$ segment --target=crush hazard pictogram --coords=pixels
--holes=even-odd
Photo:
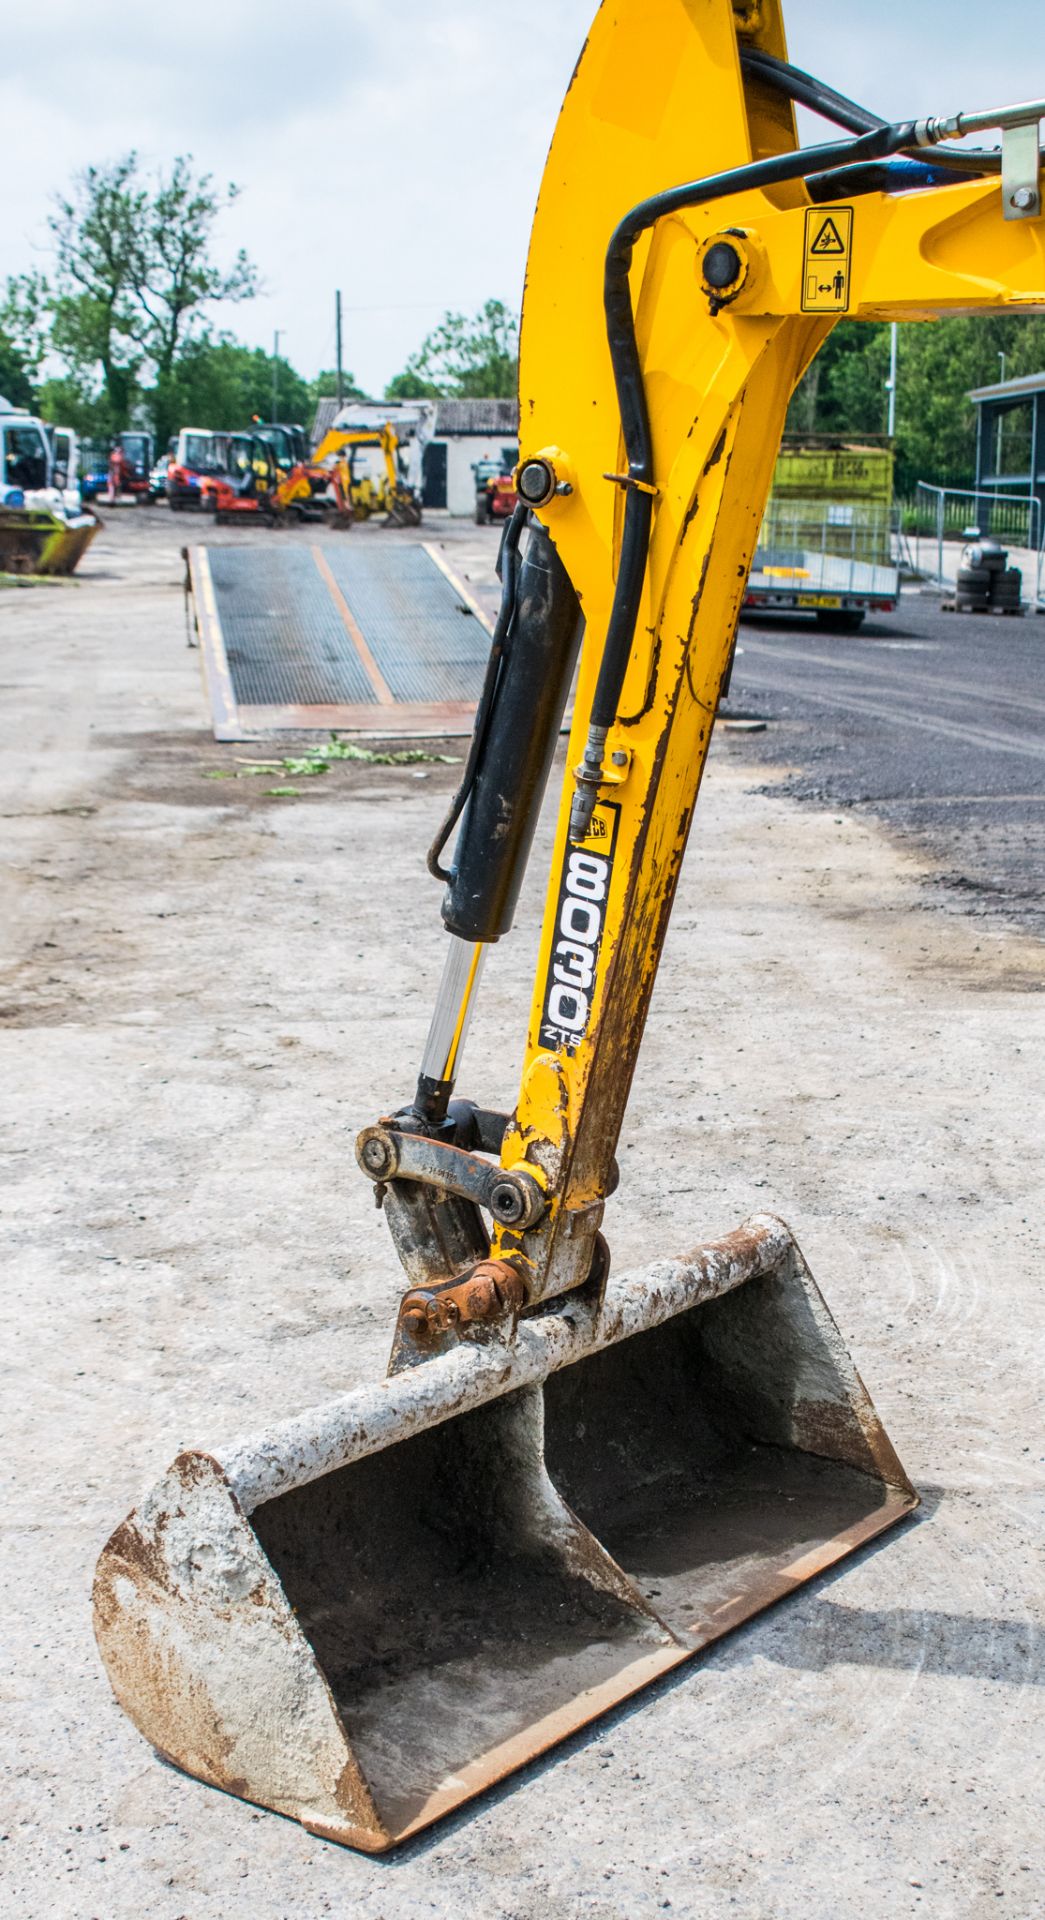
[[[812,243],[811,252],[815,255],[845,254],[846,247],[833,218],[829,216],[824,221]]]
[[[808,208],[805,215],[801,310],[808,313],[841,314],[849,309],[854,214],[852,207]]]

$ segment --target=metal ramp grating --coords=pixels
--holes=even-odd
[[[353,704],[374,702],[375,695],[362,663],[309,550],[300,547],[281,552],[258,548],[239,552],[229,547],[214,547],[208,556],[234,695],[238,706]]]
[[[401,734],[469,731],[487,660],[490,633],[485,617],[443,562],[424,546],[355,533],[347,544],[195,547],[189,551],[189,574],[206,687],[216,739],[236,740],[284,730],[361,730]]]
[[[398,702],[476,702],[489,650],[489,635],[421,546],[379,549],[358,547],[350,552],[344,547],[329,557],[331,569],[362,628],[379,670]]]

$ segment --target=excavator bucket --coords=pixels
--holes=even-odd
[[[70,575],[102,524],[94,514],[84,513],[67,518],[44,509],[0,507],[0,572],[30,575]]]
[[[296,1819],[321,1836],[376,1853],[427,1826],[839,1560],[918,1504],[794,1240],[781,1221],[758,1215],[725,1239],[609,1284],[599,1309],[577,1299],[520,1321],[514,1341],[469,1342],[293,1418],[260,1439],[182,1453],[103,1549],[95,1585],[95,1632],[118,1701],[161,1754],[204,1781]]]

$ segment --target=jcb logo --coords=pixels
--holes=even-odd
[[[544,1043],[573,1052],[587,1028],[611,874],[612,844],[616,823],[616,810],[606,807],[598,809],[588,836],[588,845],[596,838],[610,843],[610,853],[602,854],[579,848],[569,850],[560,893],[555,940],[552,951],[541,1036]]]

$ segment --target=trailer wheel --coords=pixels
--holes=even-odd
[[[862,627],[866,614],[862,611],[836,609],[824,609],[815,611],[816,624],[823,630],[839,633],[855,633]]]

